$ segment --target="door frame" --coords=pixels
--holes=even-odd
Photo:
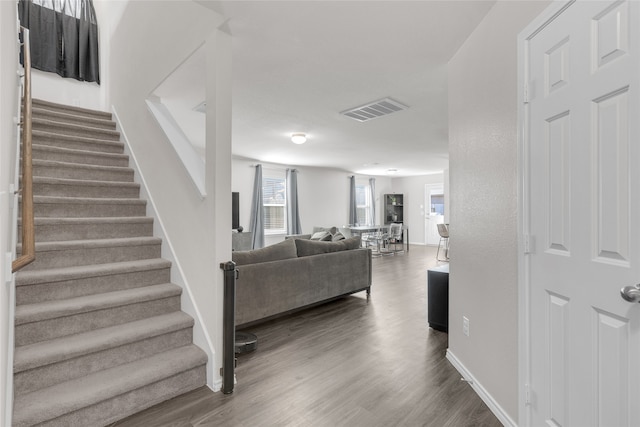
[[[518,211],[517,225],[518,235],[518,324],[518,426],[531,426],[531,395],[529,387],[531,380],[531,305],[530,258],[528,254],[535,252],[535,241],[530,236],[530,211],[531,207],[529,185],[529,112],[528,98],[529,41],[577,0],[555,0],[518,35],[517,46],[518,73],[517,77],[518,93],[517,99],[518,105],[517,117],[518,121],[517,165]]]

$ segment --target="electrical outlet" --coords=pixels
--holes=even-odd
[[[463,316],[463,334],[468,337],[470,334],[469,330],[470,326],[469,323],[469,319],[465,316]]]

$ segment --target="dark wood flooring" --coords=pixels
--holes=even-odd
[[[384,426],[501,426],[499,421],[445,358],[447,334],[430,329],[427,324],[426,309],[426,270],[435,265],[435,248],[412,245],[408,253],[374,259],[372,294],[368,301],[364,292],[253,327],[248,331],[258,335],[258,348],[255,352],[239,356],[236,372],[238,382],[232,394],[213,393],[205,387],[156,406],[114,424],[118,427],[141,426],[203,427],[214,426],[250,427],[259,426],[326,427],[341,426],[371,427]]]

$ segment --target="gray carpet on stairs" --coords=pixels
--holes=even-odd
[[[207,355],[192,342],[193,319],[180,309],[181,288],[170,283],[170,263],[160,258],[161,239],[153,237],[153,219],[146,216],[146,201],[139,199],[139,189],[110,113],[99,112],[34,99],[34,206],[36,233],[36,261],[16,274],[16,299],[13,426],[103,426],[206,384]]]

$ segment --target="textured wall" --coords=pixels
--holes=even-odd
[[[17,113],[17,101],[18,97],[16,72],[18,68],[16,37],[17,30],[16,19],[16,3],[0,1],[0,50],[2,57],[0,64],[0,210],[0,253],[3,257],[0,263],[0,309],[0,425],[10,425],[9,418],[11,410],[10,398],[7,394],[7,374],[12,371],[11,364],[13,348],[8,343],[11,324],[9,317],[14,312],[10,310],[11,298],[10,289],[12,285],[5,285],[6,267],[4,260],[4,254],[12,252],[11,241],[11,209],[9,205],[12,195],[9,191],[9,184],[13,182],[14,173],[16,140],[16,129],[13,125],[13,119]]]
[[[471,373],[513,421],[518,419],[518,315],[517,229],[517,34],[548,5],[546,1],[516,2],[498,2],[449,63],[449,131],[451,227],[449,350]],[[470,319],[470,333],[468,337],[462,334],[462,316]]]

